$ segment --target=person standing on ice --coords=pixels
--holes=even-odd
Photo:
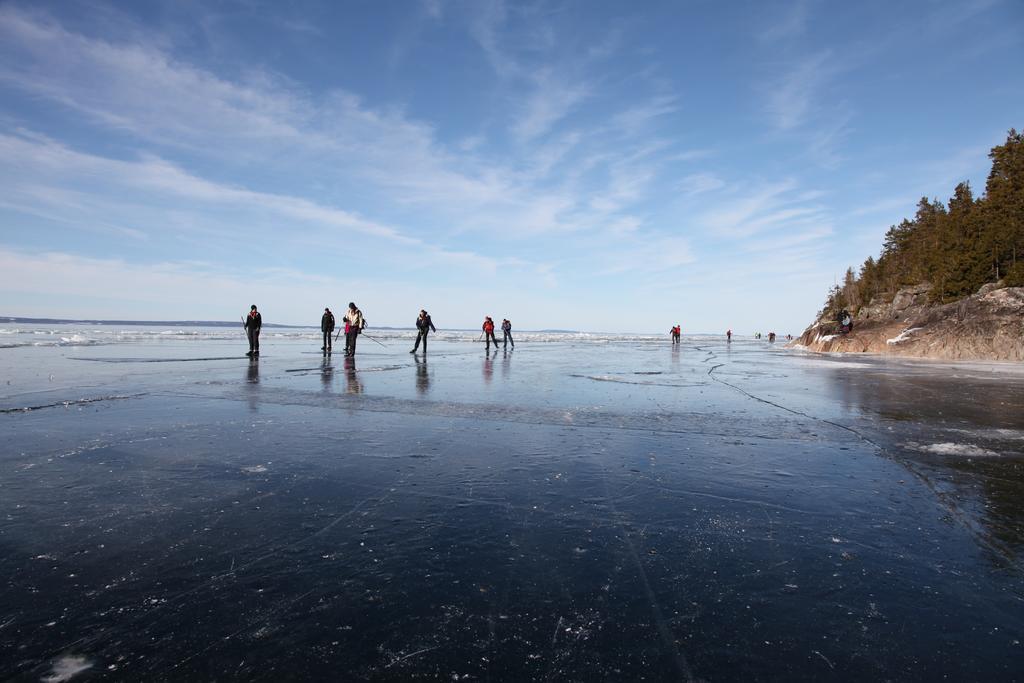
[[[677,344],[680,343],[681,326],[675,324],[670,330],[671,339],[673,344]]]
[[[498,346],[496,338],[494,334],[495,324],[490,316],[485,316],[485,320],[482,326],[483,333],[485,338],[485,351],[489,351],[492,340],[496,351]]]
[[[732,333],[731,329],[729,329],[726,334],[727,336],[727,342],[731,342]]]
[[[503,319],[502,323],[501,328],[503,332],[503,342],[506,348],[510,343],[514,349],[514,341],[511,332],[511,322],[507,319]]]
[[[344,317],[346,324],[346,356],[350,357],[354,357],[356,348],[356,341],[359,334],[365,326],[365,321],[361,312],[352,301],[350,302],[348,309]]]
[[[327,353],[331,353],[332,349],[332,334],[335,328],[335,318],[329,308],[325,308],[321,323],[321,329],[323,336],[323,343],[321,350]]]
[[[249,350],[246,355],[249,356],[259,356],[259,336],[262,322],[261,315],[258,311],[256,305],[252,305],[248,317],[244,319],[244,328],[246,332],[249,344]]]
[[[413,348],[409,353],[416,353],[422,339],[424,355],[427,351],[427,338],[430,331],[437,332],[433,324],[430,316],[426,311],[421,309],[418,317],[415,323],[418,331],[416,341]]]

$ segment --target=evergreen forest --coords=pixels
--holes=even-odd
[[[868,257],[858,272],[849,267],[842,282],[829,292],[822,315],[833,320],[844,308],[855,315],[858,309],[873,302],[891,301],[900,288],[911,285],[929,285],[929,299],[935,303],[949,303],[973,294],[986,283],[1000,283],[1005,286],[1024,286],[1024,134],[1011,129],[1004,144],[995,147],[990,151],[991,166],[983,196],[975,198],[968,182],[958,183],[946,205],[937,199],[920,198],[914,217],[889,228],[879,258]]]

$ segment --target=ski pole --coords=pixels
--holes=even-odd
[[[386,345],[369,335],[368,335],[364,332],[360,333],[373,341],[374,341],[380,345],[385,348],[389,348]]]

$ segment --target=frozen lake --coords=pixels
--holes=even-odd
[[[486,353],[471,332],[432,335],[428,360],[410,355],[412,332],[370,331],[387,349],[363,337],[354,363],[320,354],[318,331],[263,329],[261,359],[249,361],[241,329],[6,325],[0,325],[0,680],[405,680],[414,677],[451,680],[1011,680],[1024,671],[1024,374],[1019,365],[959,365],[813,356],[752,340],[688,337],[675,349],[665,337],[521,334],[515,350]]]

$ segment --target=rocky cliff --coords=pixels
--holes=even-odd
[[[976,294],[951,304],[935,305],[927,303],[928,285],[901,289],[890,303],[873,303],[860,309],[854,317],[854,328],[849,334],[838,334],[837,324],[831,320],[817,320],[791,346],[821,352],[856,352],[954,360],[985,360],[1024,361],[1024,288],[1001,288],[996,285],[985,285]]]

